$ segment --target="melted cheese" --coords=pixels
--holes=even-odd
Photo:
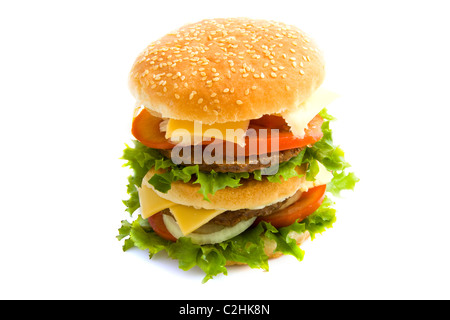
[[[218,210],[198,209],[191,207],[181,205],[177,205],[170,208],[171,213],[173,214],[180,228],[183,235],[187,235],[200,227],[205,224],[218,215],[224,212],[224,210]]]
[[[142,182],[142,187],[138,189],[139,198],[141,207],[141,213],[142,217],[146,219],[155,214],[165,209],[172,207],[176,204],[168,200],[162,198],[157,195],[153,190]]]
[[[224,212],[226,210],[217,210],[197,209],[195,208],[177,204],[158,196],[154,190],[143,183],[141,188],[138,189],[141,208],[141,214],[144,219],[146,219],[159,212],[165,209],[170,208],[171,213],[173,214],[183,234],[186,235],[197,229],[208,222],[219,214]]]
[[[204,124],[198,121],[193,121],[169,119],[167,123],[165,138],[184,145],[191,145],[198,144],[205,140],[209,141],[212,138],[229,141],[245,147],[245,135],[249,125],[250,120],[224,123],[218,123],[210,125]],[[227,129],[232,130],[227,132]]]
[[[285,112],[280,115],[285,119],[286,123],[290,126],[292,133],[296,136],[303,138],[305,134],[305,130],[308,124],[322,109],[335,100],[339,96],[335,93],[324,89],[318,89],[308,100],[303,103],[295,111]]]

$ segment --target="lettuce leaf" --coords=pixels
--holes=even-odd
[[[331,192],[334,196],[340,196],[340,192],[343,190],[353,190],[356,184],[360,180],[353,172],[347,173],[343,171],[341,172],[333,172],[333,177],[330,183],[327,184],[327,191]]]

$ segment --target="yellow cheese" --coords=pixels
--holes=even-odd
[[[218,210],[198,209],[191,207],[181,205],[171,206],[170,210],[177,222],[180,228],[183,235],[187,235],[197,229],[201,226],[205,224],[218,215],[224,212],[224,210]]]
[[[163,210],[171,207],[176,205],[176,204],[168,200],[162,198],[157,195],[151,188],[147,186],[143,183],[141,188],[138,188],[138,191],[141,209],[141,213],[142,217],[146,219],[155,214]]]
[[[290,126],[292,133],[296,136],[303,138],[305,134],[305,130],[308,124],[322,109],[335,100],[339,96],[335,93],[324,89],[318,89],[310,98],[299,106],[296,111],[285,112],[280,115],[285,119],[286,123]]]
[[[197,209],[195,208],[177,204],[158,196],[154,190],[143,183],[141,188],[138,188],[138,190],[141,208],[141,216],[146,219],[155,214],[165,209],[170,208],[171,213],[173,214],[183,234],[186,235],[197,229],[208,222],[219,214],[224,212],[224,210],[217,210]]]
[[[210,125],[204,124],[198,121],[191,121],[170,119],[167,124],[165,137],[183,145],[198,144],[205,140],[209,140],[212,138],[229,141],[245,147],[245,135],[249,125],[250,120],[222,123],[218,123]]]

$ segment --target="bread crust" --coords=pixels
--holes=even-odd
[[[251,179],[242,179],[240,183],[243,184],[236,188],[227,187],[218,191],[213,195],[208,195],[209,201],[205,200],[202,194],[199,193],[200,186],[191,182],[185,183],[181,181],[172,182],[170,190],[166,193],[159,192],[148,182],[155,173],[163,173],[161,169],[157,171],[152,167],[143,179],[142,183],[148,187],[153,189],[160,197],[181,205],[207,209],[233,210],[261,208],[293,196],[298,190],[307,191],[311,183],[306,181],[305,176],[300,177],[293,177],[287,180],[281,178],[281,182],[269,182],[264,177],[262,181]],[[297,172],[304,173],[304,167],[297,167]]]
[[[296,109],[322,84],[325,74],[323,57],[314,41],[298,28],[279,22],[241,18],[210,19],[187,25],[150,44],[137,58],[130,72],[129,87],[138,104],[144,106],[158,117],[197,121],[207,124],[256,119],[266,114],[273,114]]]

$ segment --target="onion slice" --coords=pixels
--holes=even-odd
[[[238,235],[243,232],[251,226],[256,219],[256,217],[250,218],[252,219],[242,221],[233,226],[229,227],[225,227],[217,231],[210,233],[196,233],[195,231],[185,236],[181,231],[177,223],[173,217],[169,215],[163,214],[163,220],[165,224],[167,229],[175,238],[186,237],[190,238],[193,243],[202,245],[203,244],[213,244],[222,242],[230,239]]]

